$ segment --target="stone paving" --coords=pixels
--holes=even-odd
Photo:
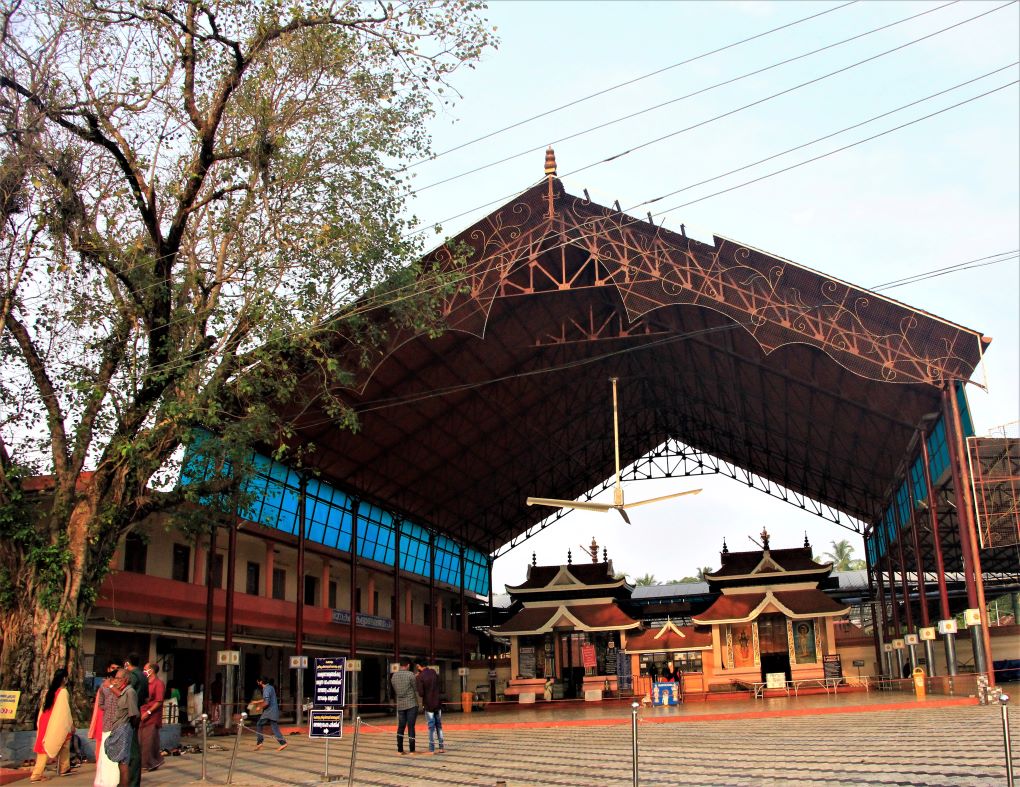
[[[736,719],[681,709],[642,709],[639,713],[639,784],[647,785],[1006,785],[1000,708],[965,705],[918,704],[910,708],[886,707],[816,709],[813,715],[798,715],[813,706],[791,701],[769,711],[775,715],[762,717],[753,704],[743,703]],[[628,785],[632,783],[630,708],[619,706],[535,716],[524,722],[514,713],[503,724],[479,725],[496,714],[448,714],[446,755],[397,756],[392,724],[386,719],[368,720],[360,734],[354,785],[500,785]],[[255,736],[245,731],[237,755],[232,784],[248,786],[322,784],[325,744],[296,733],[288,737],[288,749],[278,752],[271,737],[262,751],[252,751]],[[200,775],[200,755],[173,757],[157,772],[143,774],[143,785],[159,786],[196,783]],[[219,737],[208,753],[208,779],[213,784],[226,784],[233,737]],[[329,776],[348,783],[352,736],[347,730],[343,741],[330,743]],[[1015,772],[1020,773],[1020,709],[1010,709]],[[81,772],[58,782],[63,787],[91,785],[93,766],[85,765]],[[428,748],[424,720],[418,722],[419,750]]]

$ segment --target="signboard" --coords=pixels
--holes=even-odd
[[[464,677],[470,675],[470,669],[467,667],[459,667],[457,671],[458,676]]]
[[[581,648],[582,664],[585,669],[594,669],[596,666],[596,657],[595,646],[591,644],[583,644]]]
[[[362,672],[362,661],[359,659],[347,659],[346,666],[346,672]]]
[[[917,645],[919,642],[918,636],[915,634],[906,634],[904,637],[905,644],[908,646]]]
[[[935,627],[923,627],[918,629],[919,638],[923,641],[932,641],[936,639]]]
[[[859,668],[864,667],[866,664],[865,660],[861,659],[855,659],[852,663],[853,667]]]
[[[903,638],[895,638],[892,643],[894,649],[900,650],[904,649],[905,645]]]
[[[786,682],[786,677],[784,672],[774,672],[772,673],[766,673],[766,687],[772,689],[781,689],[785,688]]]
[[[20,698],[21,691],[0,691],[0,721],[15,720]]]
[[[883,652],[887,653],[891,653],[893,651],[893,647],[891,643],[883,643]]]
[[[824,678],[842,679],[842,675],[841,656],[837,654],[822,655],[823,667],[823,674]]]
[[[313,703],[318,708],[342,708],[345,703],[345,666],[346,658],[342,657],[315,658],[315,673],[313,693]]]
[[[289,656],[289,666],[293,669],[308,669],[308,657],[304,655],[298,656]]]
[[[216,656],[216,661],[217,665],[240,665],[240,650],[218,650]]]
[[[967,627],[981,626],[981,617],[980,610],[972,608],[964,610],[964,622]]]
[[[343,726],[343,710],[332,710],[314,709],[309,712],[309,738],[318,739],[337,739],[342,738]]]
[[[519,663],[518,664],[518,674],[523,678],[536,678],[536,656],[534,647],[520,647],[518,650]]]
[[[392,631],[393,627],[393,619],[364,614],[359,612],[356,617],[357,626],[372,629],[384,631]],[[350,625],[351,620],[350,611],[345,609],[333,609],[331,617],[332,623],[340,625]]]
[[[624,652],[623,657],[617,658],[616,667],[616,672],[618,680],[618,687],[621,693],[633,691],[633,677],[631,671],[631,663],[629,655]]]
[[[940,620],[938,623],[938,632],[943,635],[948,634],[956,634],[958,630],[957,621],[953,618],[948,620]]]

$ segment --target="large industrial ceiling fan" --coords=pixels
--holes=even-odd
[[[602,512],[617,510],[627,524],[632,523],[625,510],[678,497],[701,493],[701,488],[689,490],[630,503],[625,503],[620,474],[619,434],[617,388],[618,378],[611,378],[613,397],[613,411],[615,466],[616,467],[613,504],[584,501],[579,501],[537,497],[529,497],[525,500],[528,506],[537,505]]]

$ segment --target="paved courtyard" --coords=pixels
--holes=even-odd
[[[788,715],[812,710],[790,703],[770,717],[754,716],[756,706],[745,703],[736,718],[684,713],[684,709],[650,709],[639,712],[640,785],[1005,785],[1001,716],[998,707],[921,705],[908,709],[815,708],[813,715]],[[630,785],[632,779],[630,713],[625,705],[588,713],[546,714],[525,722],[512,715],[506,722],[483,726],[494,714],[449,714],[446,755],[397,756],[392,725],[386,719],[366,724],[360,737],[354,783],[358,785],[601,785]],[[271,737],[262,751],[252,752],[253,736],[245,731],[234,768],[234,785],[309,785],[323,782],[325,744],[298,734],[288,736],[288,749],[279,753]],[[163,769],[143,775],[143,784],[155,786],[195,783],[200,775],[200,755],[169,757]],[[220,737],[208,753],[208,778],[211,783],[226,784],[233,739]],[[343,741],[330,744],[329,776],[347,784],[352,736],[345,732]],[[1011,713],[1015,769],[1020,773],[1020,713],[1014,708]],[[91,785],[93,766],[85,765],[82,773],[58,781],[62,787]],[[427,749],[424,724],[418,724],[419,748]]]

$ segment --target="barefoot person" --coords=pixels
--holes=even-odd
[[[256,740],[255,751],[260,750],[263,746],[264,737],[262,731],[264,725],[269,724],[272,732],[279,745],[277,750],[281,751],[287,747],[287,743],[281,732],[278,724],[280,712],[277,696],[271,679],[262,676],[257,682],[262,692],[262,699],[255,702],[261,714],[256,726]]]
[[[96,765],[96,770],[93,787],[117,787],[120,780],[120,774],[118,764],[110,759],[106,753],[103,745],[106,733],[104,731],[104,697],[112,694],[114,681],[119,667],[117,663],[110,663],[106,672],[106,677],[96,693],[92,718],[90,724],[88,737],[95,741]],[[111,709],[113,700],[109,700]]]
[[[44,772],[49,759],[56,759],[58,774],[65,777],[70,771],[70,738],[75,729],[72,717],[66,685],[68,674],[66,669],[61,668],[56,671],[44,698],[38,720],[38,731],[34,749],[37,756],[29,781],[38,782],[47,780]]]
[[[130,672],[122,668],[117,671],[108,693],[104,693],[100,701],[103,714],[103,747],[110,760],[117,763],[119,771],[118,787],[127,787],[131,781],[130,764],[133,750],[137,751],[137,735],[136,730],[139,719],[139,710],[136,692],[129,682]]]
[[[147,771],[154,771],[163,765],[164,761],[160,746],[160,732],[162,725],[165,684],[158,677],[159,666],[154,663],[148,662],[144,665],[143,672],[147,679],[148,699],[141,707],[140,736],[142,768]]]

